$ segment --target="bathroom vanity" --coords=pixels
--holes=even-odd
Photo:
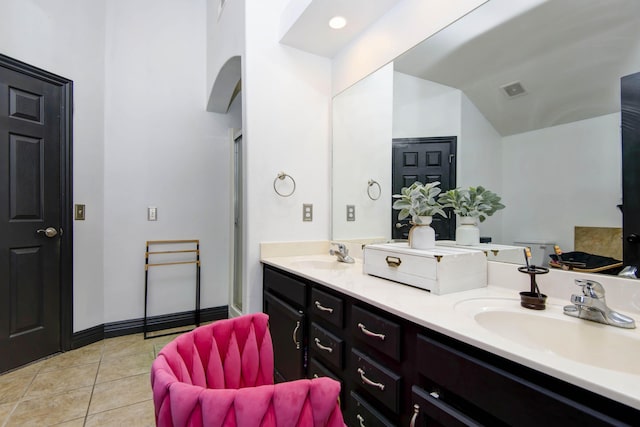
[[[521,311],[517,290],[493,286],[438,296],[419,289],[363,274],[361,263],[349,264],[337,263],[332,256],[264,257],[264,311],[269,314],[274,348],[277,381],[327,375],[342,383],[341,404],[349,426],[474,425],[637,425],[640,421],[640,370],[625,371],[625,361],[609,361],[613,366],[593,366],[590,359],[560,356],[534,342],[523,342],[503,330],[509,325],[525,334],[529,326],[516,318],[530,315]],[[560,322],[586,322],[560,315],[564,301],[550,297],[549,306],[539,322],[540,335],[552,345],[557,342]],[[609,326],[590,324],[570,324],[584,334],[612,333],[623,341],[640,339],[637,330],[619,331]],[[493,319],[477,315],[482,312],[507,313],[506,317]],[[563,347],[575,345],[576,337],[566,337]]]

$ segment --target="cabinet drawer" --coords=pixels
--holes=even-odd
[[[506,424],[522,426],[557,425],[587,425],[591,426],[616,424],[616,421],[601,413],[506,371],[425,336],[418,335],[416,354],[418,372],[450,392],[491,414]]]
[[[401,332],[401,328],[399,324],[386,318],[379,316],[355,305],[352,309],[352,319],[350,325],[350,329],[352,336],[379,351],[389,356],[400,362]]]
[[[350,394],[350,410],[347,418],[349,426],[381,427],[393,427],[396,425],[388,420],[370,404],[363,398],[353,391]]]
[[[380,364],[356,349],[352,349],[352,361],[350,374],[355,384],[358,384],[362,390],[364,390],[392,411],[397,413],[399,409],[399,402],[401,387],[401,376],[384,367]]]
[[[315,323],[312,323],[309,339],[310,354],[315,355],[329,363],[340,369],[343,367],[343,357],[344,341],[340,338],[327,331]]]
[[[263,281],[265,290],[268,290],[293,303],[301,308],[305,308],[307,303],[306,294],[306,284],[289,276],[267,267],[264,268],[264,277]]]
[[[311,292],[311,306],[310,311],[314,314],[334,325],[340,328],[343,326],[343,300],[320,290],[314,288]]]
[[[339,382],[341,387],[340,396],[340,406],[344,409],[344,397],[345,389],[343,380],[337,375],[328,368],[322,363],[314,357],[310,357],[309,361],[308,370],[308,378],[312,379],[320,377],[328,377],[333,379]]]
[[[454,427],[481,426],[481,424],[461,412],[456,408],[440,400],[437,393],[429,393],[420,387],[412,386],[412,399],[414,412],[412,418],[411,426],[430,426],[434,425],[446,427]]]

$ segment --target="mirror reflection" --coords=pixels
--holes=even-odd
[[[499,194],[506,208],[479,225],[481,236],[490,237],[493,243],[538,245],[549,254],[557,243],[565,252],[579,250],[622,259],[621,229],[623,216],[617,207],[621,202],[620,77],[640,71],[640,2],[633,0],[600,1],[596,0],[534,0],[524,1],[492,0],[335,97],[333,103],[333,239],[390,239],[393,220],[398,213],[391,210],[392,139],[405,138],[456,137],[456,187],[483,186]],[[367,182],[372,179],[380,183],[381,198],[372,201],[367,195]],[[347,217],[347,204],[356,212],[354,222]]]

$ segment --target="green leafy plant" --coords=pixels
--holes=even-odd
[[[497,211],[506,207],[500,203],[501,198],[496,194],[480,186],[467,189],[455,188],[440,194],[438,201],[446,208],[451,207],[454,213],[461,216],[478,218],[482,223],[487,217],[492,215]]]
[[[446,217],[443,207],[437,200],[437,196],[441,193],[441,189],[439,188],[440,182],[434,182],[423,184],[417,180],[409,187],[403,187],[400,194],[395,194],[391,197],[398,199],[393,204],[393,209],[400,210],[398,217],[399,221],[411,216],[414,224],[421,224],[420,216],[433,216],[436,214]]]

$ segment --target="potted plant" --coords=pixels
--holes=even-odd
[[[417,180],[409,187],[403,187],[400,194],[394,194],[393,198],[399,199],[393,203],[393,209],[400,210],[398,216],[398,220],[402,220],[410,216],[413,225],[409,233],[409,244],[412,248],[421,249],[429,249],[435,247],[435,232],[430,226],[433,216],[438,214],[444,217],[446,216],[442,205],[438,202],[437,198],[441,191],[439,187],[440,182],[434,182],[423,184]]]
[[[501,198],[495,193],[480,186],[465,189],[457,188],[441,193],[438,200],[445,208],[449,207],[452,208],[454,213],[459,216],[461,225],[456,230],[456,243],[463,245],[475,245],[479,244],[479,230],[477,226],[477,221],[483,222],[488,216],[492,216],[497,211],[506,207],[500,203]]]

